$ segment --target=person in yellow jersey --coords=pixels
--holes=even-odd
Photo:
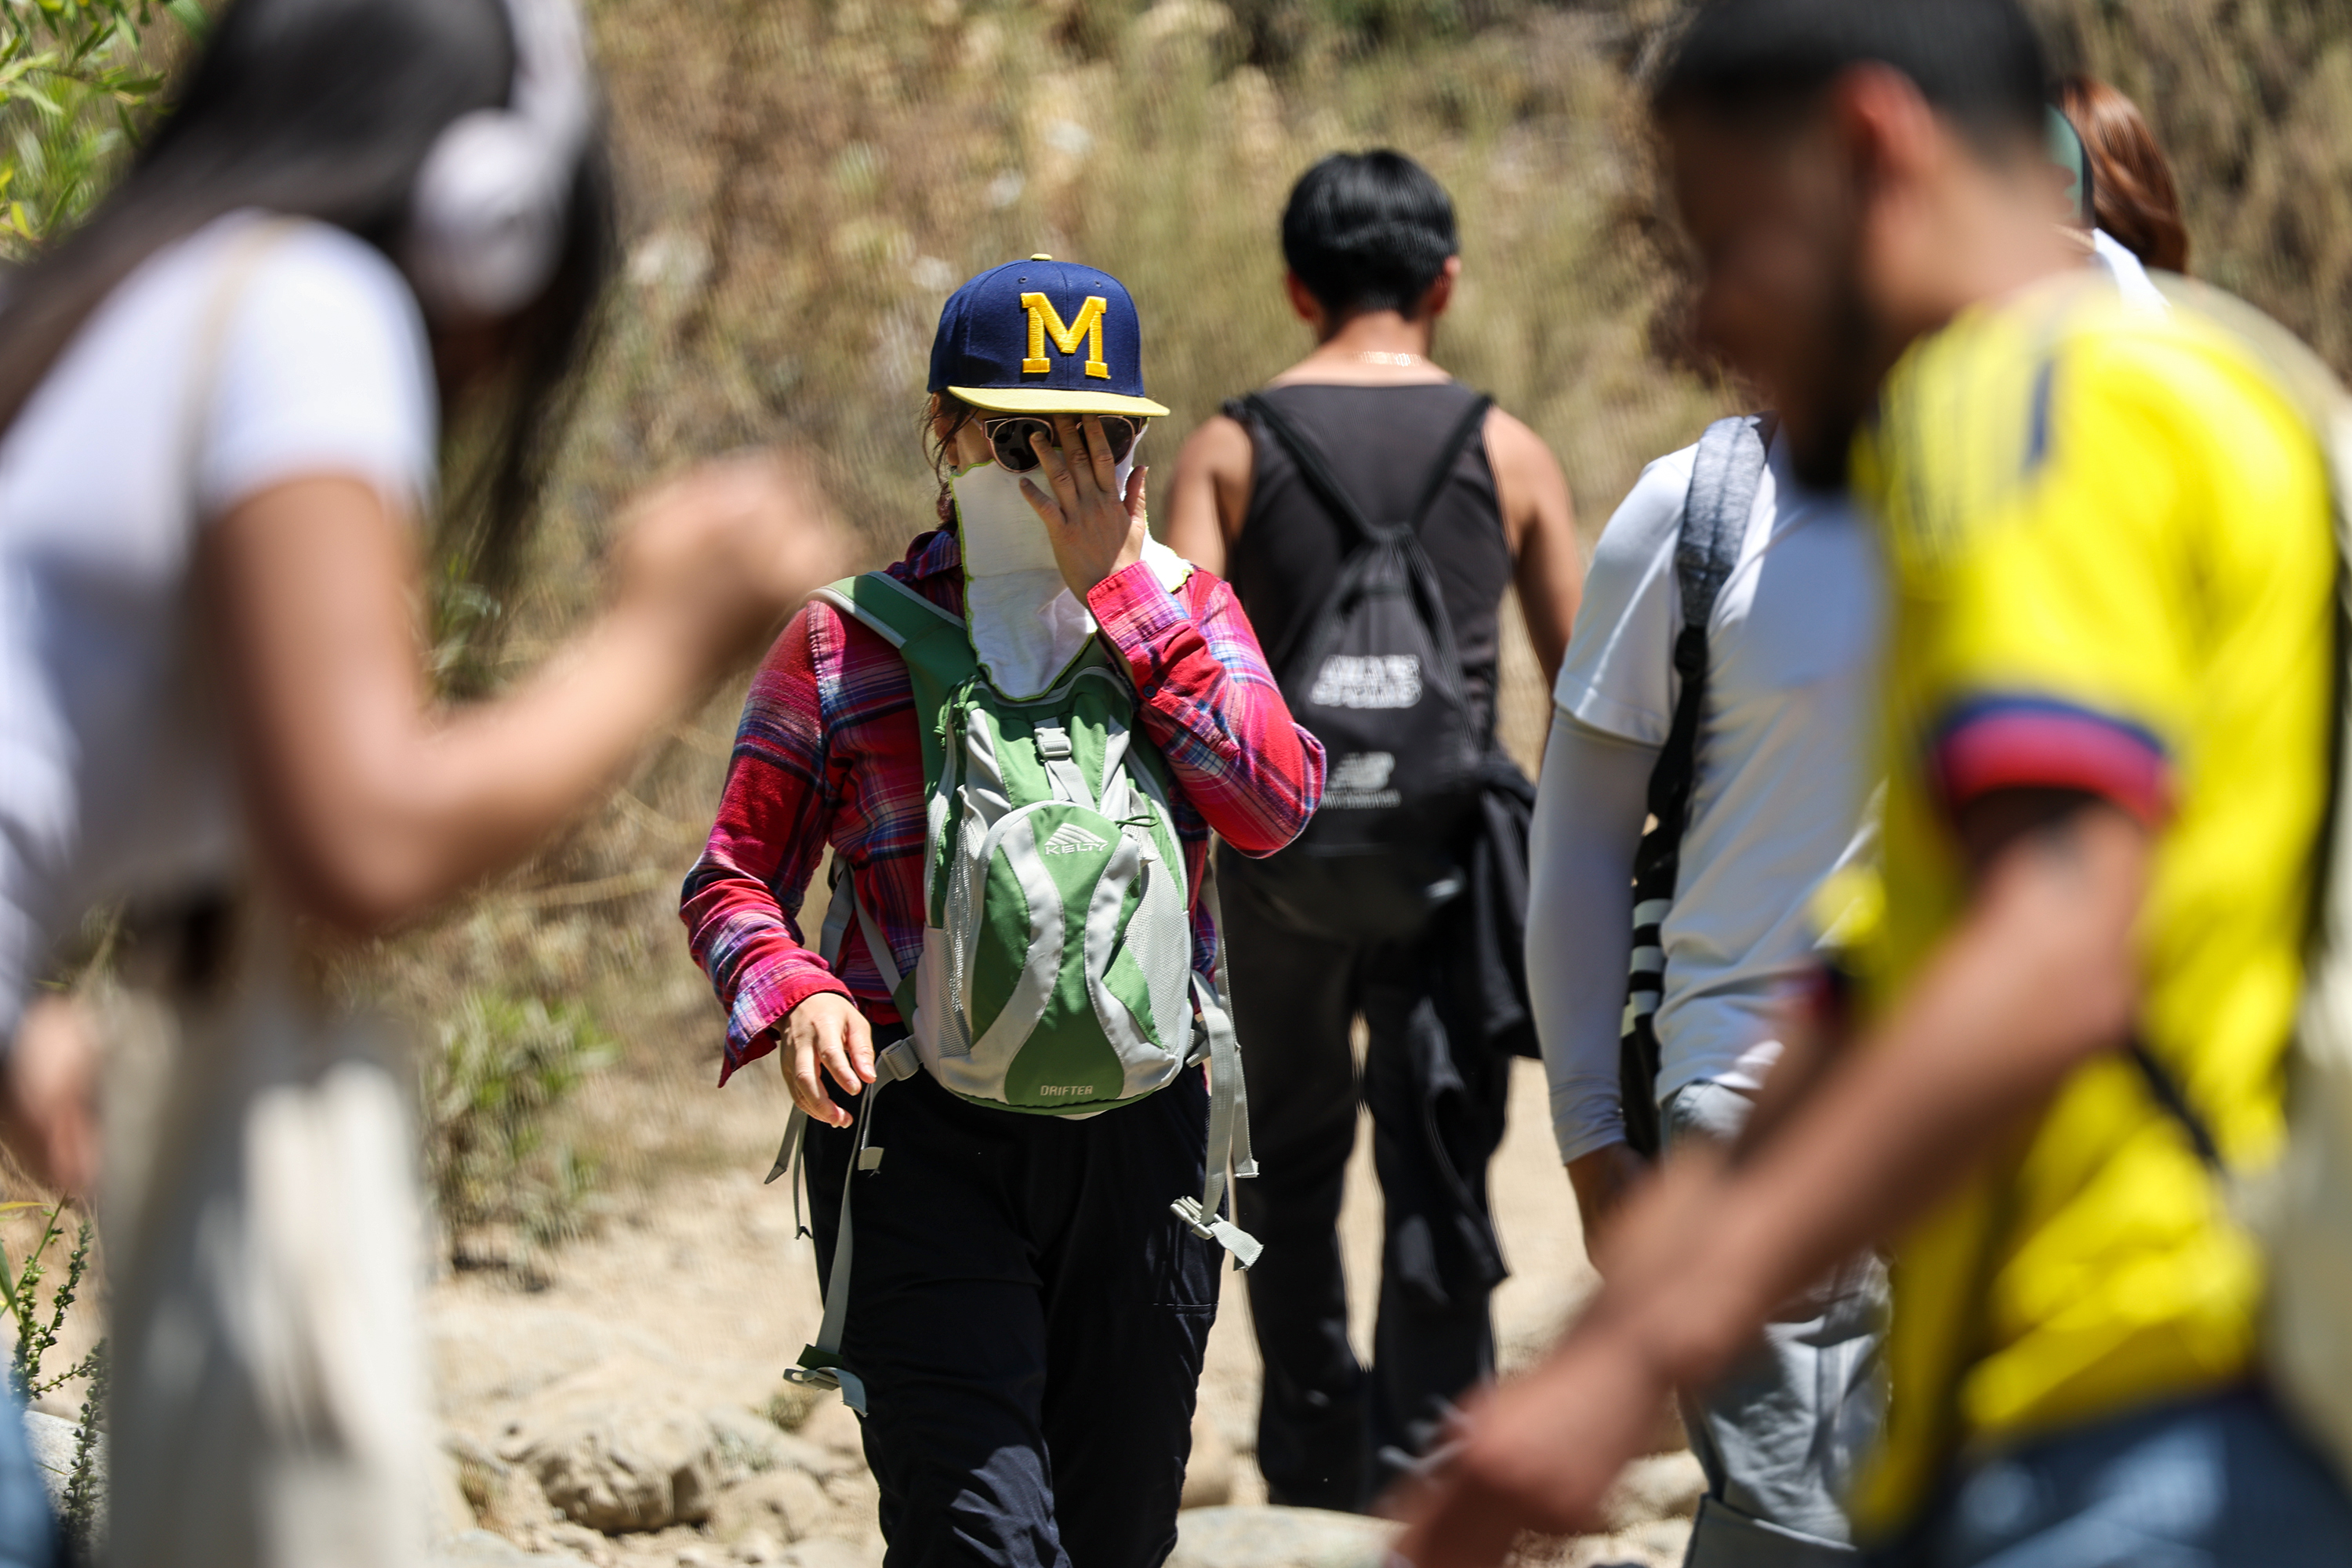
[[[1885,536],[1892,622],[1879,723],[1887,783],[1880,896],[1846,921],[1855,972],[1807,1044],[1792,1038],[1738,1147],[1672,1160],[1603,1241],[1604,1289],[1547,1363],[1466,1411],[1447,1459],[1411,1498],[1400,1552],[1423,1568],[1497,1562],[1520,1529],[1583,1528],[1669,1388],[1705,1387],[1782,1299],[1860,1244],[1895,1245],[1889,1428],[1854,1504],[1859,1531],[1885,1563],[2045,1568],[2352,1563],[2352,1497],[2261,1388],[2262,1254],[2233,1221],[2211,1166],[2257,1170],[2282,1150],[2285,1067],[2329,791],[2337,568],[2327,468],[2316,437],[2250,347],[2196,311],[2134,309],[2053,225],[2044,148],[2043,53],[2015,0],[1717,0],[1699,9],[1655,91],[1681,214],[1705,273],[1698,322],[1714,348],[1776,396],[1801,476],[1819,485],[1847,479]]]

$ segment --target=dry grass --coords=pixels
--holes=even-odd
[[[625,493],[666,467],[745,443],[790,437],[814,446],[871,563],[929,523],[933,489],[914,431],[932,321],[949,289],[986,264],[1042,250],[1105,266],[1130,284],[1143,313],[1150,389],[1175,410],[1145,450],[1165,466],[1188,427],[1306,347],[1279,295],[1276,221],[1290,180],[1325,151],[1391,143],[1423,160],[1453,191],[1462,216],[1466,279],[1438,342],[1442,360],[1531,423],[1564,462],[1589,538],[1647,459],[1689,440],[1727,395],[1663,359],[1676,286],[1634,82],[1677,13],[1670,0],[1549,5],[1412,0],[990,4],[779,0],[598,0],[593,8],[628,192],[628,281],[554,492],[528,601],[509,607],[509,666],[527,662],[594,598],[596,551]],[[714,1158],[698,1129],[715,1066],[719,1021],[671,912],[722,776],[740,689],[724,693],[615,799],[523,873],[386,952],[377,974],[413,1008],[445,1016],[470,992],[578,1003],[620,1041],[621,1058],[567,1112],[613,1184]],[[2038,0],[2063,60],[2103,72],[2142,99],[2180,164],[2200,269],[2302,330],[2342,368],[2352,362],[2352,22],[2344,7],[2245,0]],[[1522,645],[1507,665],[1505,737],[1526,758],[1541,741],[1544,695]]]
[[[803,0],[609,0],[594,11],[628,190],[629,274],[609,342],[558,481],[530,602],[512,607],[509,661],[520,666],[593,597],[593,558],[614,505],[648,473],[742,443],[788,437],[814,445],[870,562],[892,556],[932,518],[932,483],[915,433],[931,327],[949,289],[981,267],[1040,249],[1103,265],[1128,281],[1141,307],[1150,388],[1175,411],[1146,450],[1166,465],[1186,428],[1308,346],[1280,298],[1276,223],[1291,179],[1323,152],[1389,142],[1423,158],[1455,195],[1465,237],[1465,283],[1439,342],[1444,361],[1528,419],[1559,452],[1592,530],[1648,458],[1685,441],[1717,405],[1710,388],[1654,361],[1648,338],[1671,281],[1654,248],[1649,172],[1627,71],[1653,34],[1652,7],[1525,8],[1482,28],[1448,22],[1449,7],[1358,7],[1371,20],[1342,27],[1328,7],[1099,6],[819,5]],[[378,974],[414,1010],[445,1016],[474,994],[579,1002],[622,1042],[622,1059],[570,1112],[612,1182],[626,1184],[700,1157],[693,1100],[708,1092],[719,1039],[718,1014],[684,951],[672,900],[714,805],[740,691],[727,692],[606,809],[520,877],[388,952]],[[1518,650],[1507,732],[1524,755],[1540,742],[1542,699],[1532,661]]]

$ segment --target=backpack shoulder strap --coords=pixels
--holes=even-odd
[[[1777,426],[1776,415],[1737,416],[1712,423],[1698,442],[1675,557],[1675,570],[1681,593],[1685,637],[1695,631],[1703,652],[1705,633],[1721,588],[1736,565],[1766,467],[1769,444]],[[1676,665],[1685,663],[1678,647]]]
[[[1451,431],[1443,445],[1405,526],[1417,537],[1422,525],[1443,495],[1462,454],[1481,432],[1494,401],[1490,395],[1479,393]]]
[[[885,571],[877,571],[842,579],[814,591],[810,597],[823,600],[841,613],[861,622],[903,653],[909,643],[920,640],[944,627],[962,637],[965,631],[962,620],[921,595]]]
[[[1662,929],[1678,882],[1680,843],[1687,825],[1708,667],[1707,627],[1717,598],[1737,563],[1764,471],[1777,416],[1769,413],[1717,420],[1700,437],[1675,555],[1684,625],[1674,644],[1673,661],[1681,683],[1666,739],[1649,780],[1647,805],[1654,824],[1635,850],[1633,933],[1625,1031],[1621,1048],[1621,1089],[1629,1144],[1646,1155],[1658,1152],[1662,1138],[1654,1094],[1661,1058],[1654,1021],[1665,984]]]
[[[281,216],[257,218],[227,243],[226,256],[208,291],[196,332],[180,430],[184,482],[193,502],[205,437],[212,416],[212,397],[223,363],[232,321],[256,277],[274,251],[299,227],[299,220]]]
[[[1452,627],[1433,573],[1418,542],[1419,528],[1444,489],[1462,451],[1481,428],[1493,399],[1479,394],[1446,437],[1405,523],[1376,529],[1341,486],[1320,451],[1291,419],[1258,393],[1225,404],[1224,412],[1239,420],[1256,419],[1293,459],[1307,485],[1360,547],[1388,537],[1402,543],[1409,571],[1418,579],[1423,602],[1443,655],[1446,679],[1456,679],[1459,666]],[[1280,672],[1327,616],[1319,615],[1295,623],[1278,647],[1267,649],[1270,667]]]
[[[894,647],[907,666],[916,702],[927,782],[935,782],[944,774],[944,753],[936,719],[950,694],[978,674],[978,665],[964,622],[885,572],[876,571],[844,579],[814,591],[810,596],[870,629]]]
[[[1321,451],[1293,421],[1261,394],[1253,392],[1238,401],[1240,406],[1266,430],[1289,456],[1304,481],[1332,517],[1363,542],[1377,538],[1380,532],[1338,480]]]
[[[1255,392],[1224,405],[1229,416],[1254,416],[1289,455],[1307,484],[1333,517],[1367,542],[1385,531],[1372,524],[1339,483],[1321,451],[1296,423],[1261,395]],[[1478,394],[1443,443],[1403,527],[1414,534],[1443,493],[1462,452],[1481,428],[1493,402],[1489,395]]]

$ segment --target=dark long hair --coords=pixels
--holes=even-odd
[[[334,224],[396,258],[418,170],[441,131],[462,113],[507,102],[513,72],[513,40],[500,0],[233,0],[180,87],[175,102],[121,182],[79,230],[11,279],[0,317],[0,433],[5,433],[91,312],[150,255],[225,214],[248,208]],[[461,568],[494,588],[509,574],[570,405],[573,373],[592,342],[615,255],[612,184],[600,128],[579,165],[562,257],[549,288],[511,324],[502,380],[509,393],[485,469],[483,501],[457,541]]]

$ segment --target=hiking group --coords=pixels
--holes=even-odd
[[[2017,0],[1706,0],[1645,84],[1696,279],[1694,335],[1753,403],[1647,467],[1583,561],[1567,479],[1539,437],[1433,358],[1464,267],[1453,203],[1420,164],[1388,150],[1324,158],[1292,188],[1278,236],[1306,355],[1189,434],[1151,531],[1143,320],[1115,276],[1042,253],[986,268],[946,300],[917,406],[938,504],[894,563],[858,576],[801,458],[777,451],[705,466],[636,498],[611,556],[610,605],[545,671],[480,704],[440,706],[415,624],[426,559],[510,586],[614,266],[614,198],[594,79],[574,0],[231,0],[123,183],[0,300],[0,1126],[37,1176],[104,1199],[113,1258],[110,1559],[129,1565],[421,1563],[424,1414],[411,1123],[385,1036],[335,994],[321,952],[445,903],[572,817],[792,612],[753,675],[715,822],[680,910],[727,1018],[719,1080],[773,1051],[794,1106],[770,1178],[807,1189],[823,1324],[788,1375],[858,1413],[892,1567],[1151,1568],[1171,1552],[1223,1260],[1245,1276],[1265,1376],[1255,1454],[1273,1502],[1400,1516],[1397,1555],[1423,1568],[1499,1563],[1522,1533],[1584,1531],[1673,1398],[1706,1478],[1690,1564],[2320,1564],[2352,1561],[2352,1039],[2341,822],[2343,395],[2313,356],[2249,308],[2194,284],[2172,175],[2135,107],[2096,80],[2056,82]],[[1515,1057],[1536,1057],[1601,1289],[1539,1366],[1498,1384],[1489,1299],[1507,1269],[1486,1191]],[[1369,1112],[1384,1230],[1370,1357],[1352,1343],[1338,1218],[1360,1112]],[[1496,744],[1507,594],[1554,695],[1538,782]],[[0,1563],[48,1563],[61,1549],[16,1422],[0,1420]],[[420,544],[446,435],[486,454],[487,505],[459,531]],[[51,984],[102,907],[117,985],[82,1000]],[[93,1110],[100,1039],[111,1058],[103,1149]]]

